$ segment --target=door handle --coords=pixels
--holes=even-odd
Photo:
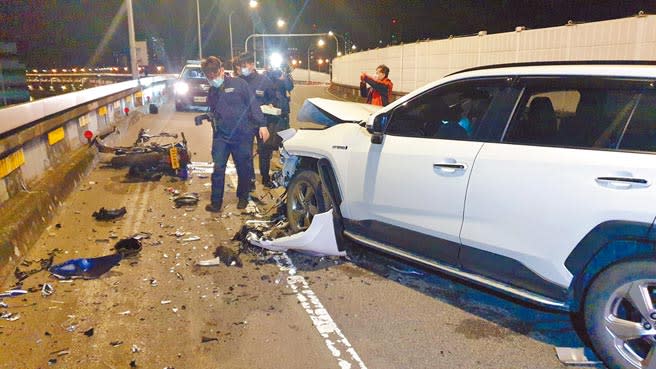
[[[461,163],[453,162],[455,163],[447,163],[444,162],[440,163],[434,163],[432,168],[436,169],[449,173],[453,173],[457,171],[464,170],[466,169],[466,165]]]
[[[603,177],[597,177],[596,182],[603,185],[606,185],[618,188],[626,188],[645,187],[649,187],[650,183],[645,179],[632,177],[610,176],[605,176]]]

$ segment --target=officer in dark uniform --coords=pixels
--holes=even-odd
[[[235,72],[243,79],[247,82],[256,99],[258,106],[272,104],[274,107],[276,102],[273,83],[265,74],[261,74],[256,70],[253,55],[249,53],[244,53],[238,57],[238,68],[235,68]],[[257,148],[259,164],[259,168],[263,184],[268,187],[272,187],[269,173],[272,154],[275,149],[267,141],[256,135],[257,141]],[[270,115],[264,115],[267,122],[267,126],[272,126],[277,123],[278,117]],[[250,190],[254,190],[255,173],[253,169],[251,180],[254,182]]]
[[[260,139],[266,141],[269,137],[265,120],[260,108],[246,82],[239,78],[232,78],[224,72],[223,63],[219,58],[212,56],[202,61],[201,67],[211,85],[207,100],[211,115],[213,115],[213,130],[212,157],[214,164],[214,169],[211,179],[212,184],[211,203],[206,206],[206,211],[217,212],[221,211],[224,191],[225,171],[228,158],[231,154],[236,167],[238,176],[237,196],[239,200],[237,208],[242,209],[247,207],[252,166],[252,138],[256,132]]]

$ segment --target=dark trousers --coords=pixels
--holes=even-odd
[[[238,178],[237,197],[241,199],[248,197],[250,182],[250,174],[252,171],[252,159],[251,155],[252,139],[251,135],[243,137],[236,137],[229,141],[222,138],[214,138],[212,146],[212,157],[214,164],[213,173],[211,177],[212,188],[211,195],[211,203],[222,204],[224,192],[226,164],[230,155],[233,158],[237,171]]]
[[[273,152],[278,149],[274,142],[279,142],[277,135],[277,132],[281,130],[279,127],[281,123],[286,124],[288,129],[289,123],[288,116],[280,116],[265,115],[267,122],[267,127],[271,136],[268,141],[263,142],[259,136],[259,130],[256,135],[259,170],[262,177],[262,181],[266,182],[270,181],[270,164]],[[255,177],[254,166],[250,176],[254,181]]]

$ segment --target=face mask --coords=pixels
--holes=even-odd
[[[246,68],[241,68],[241,74],[246,77],[247,75],[248,77],[251,73],[250,69]]]
[[[223,78],[219,77],[218,77],[215,79],[210,81],[211,86],[217,88],[218,88],[223,84],[224,80]]]

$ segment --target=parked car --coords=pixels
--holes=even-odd
[[[209,83],[201,69],[200,61],[187,61],[174,85],[175,103],[176,111],[181,111],[186,110],[192,106],[207,106],[207,96],[209,88]]]
[[[299,130],[284,142],[288,219],[295,232],[307,229],[315,215],[332,210],[335,222],[324,223],[334,228],[338,253],[355,244],[392,254],[538,305],[581,314],[591,343],[597,354],[609,368],[656,368],[656,229],[654,225],[656,211],[656,62],[550,62],[481,67],[455,73],[409,94],[373,113],[354,104],[315,100],[320,117],[346,122],[323,130]]]

